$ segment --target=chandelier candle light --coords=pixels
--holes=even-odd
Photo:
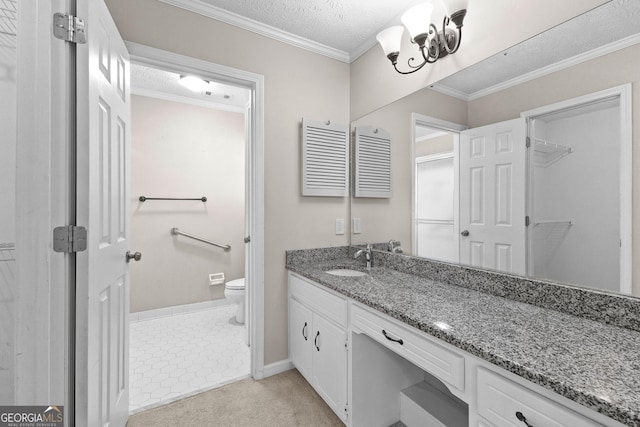
[[[463,21],[467,11],[467,0],[442,0],[445,10],[441,32],[435,25],[430,23],[433,7],[433,3],[421,3],[409,9],[402,15],[401,20],[409,33],[412,43],[417,44],[423,59],[422,63],[415,65],[416,58],[412,57],[406,62],[412,70],[402,71],[397,66],[397,60],[400,54],[400,49],[404,26],[394,26],[386,29],[379,33],[376,38],[397,72],[401,74],[410,74],[419,70],[428,63],[433,63],[446,55],[455,53],[459,49],[461,40]],[[457,32],[448,26],[451,22],[456,26]]]

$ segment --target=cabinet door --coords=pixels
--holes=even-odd
[[[345,408],[347,391],[347,351],[345,347],[346,337],[346,332],[318,315],[313,315],[314,328],[312,340],[313,366],[313,384],[319,394],[341,419],[346,420]]]
[[[312,312],[293,299],[290,299],[289,339],[290,345],[290,356],[293,363],[301,374],[306,378],[308,382],[312,381],[311,371],[312,359],[313,342],[312,329]]]

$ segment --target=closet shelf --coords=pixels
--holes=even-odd
[[[539,221],[533,222],[534,227],[540,225],[565,225],[569,226],[573,225],[573,224],[572,220],[541,220],[543,221]]]
[[[534,166],[543,167],[547,167],[573,152],[572,148],[540,139],[536,138],[532,139],[533,143],[534,158],[533,159]]]

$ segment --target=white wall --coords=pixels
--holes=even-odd
[[[225,273],[227,281],[244,277],[244,207],[245,157],[244,114],[134,95],[132,101],[131,176],[131,249],[143,253],[143,260],[131,265],[131,312],[224,298],[224,286],[208,286],[208,273]],[[233,246],[230,252],[181,236],[171,236],[170,231],[173,227],[212,241]],[[151,197],[193,198],[206,196],[208,201],[138,201],[140,195]]]
[[[290,249],[344,245],[348,243],[348,234],[337,236],[333,233],[335,218],[348,218],[348,198],[301,197],[300,188],[300,123],[302,117],[349,124],[349,65],[332,59],[153,0],[107,0],[107,4],[124,39],[133,42],[260,74],[265,77],[265,310],[264,330],[265,334],[265,365],[288,358],[287,325],[287,282],[285,266],[285,250]]]
[[[534,136],[572,148],[573,152],[547,167],[534,167],[534,186],[533,221],[566,219],[574,222],[570,227],[565,224],[534,224],[534,275],[559,281],[619,291],[620,274],[620,220],[620,178],[619,174],[620,154],[620,144],[619,107],[609,106],[604,110],[587,112],[543,123],[536,119]]]

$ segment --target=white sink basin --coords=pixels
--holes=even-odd
[[[330,270],[326,271],[326,273],[337,276],[350,277],[360,277],[365,276],[368,274],[366,273],[361,271],[349,269],[332,269],[334,270]]]

